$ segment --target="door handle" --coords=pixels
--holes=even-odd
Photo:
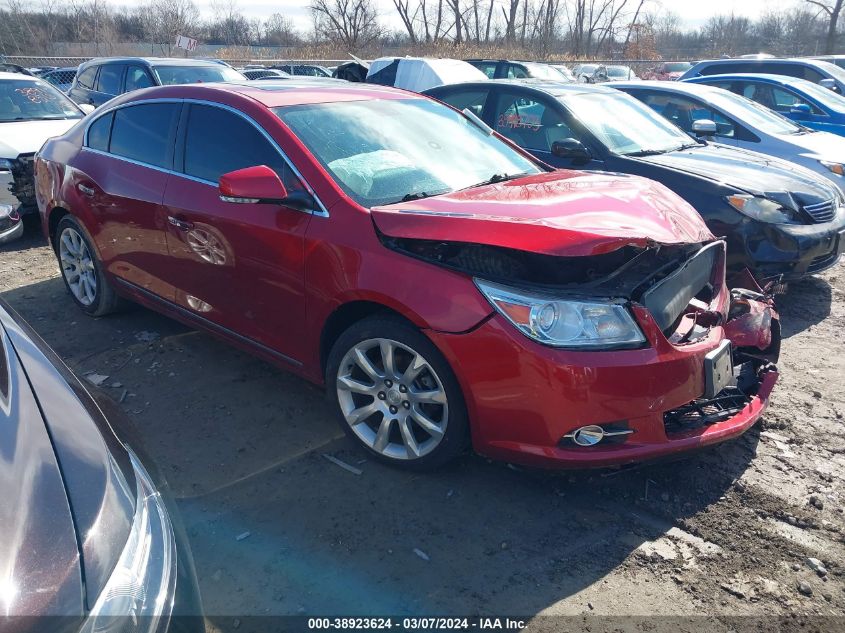
[[[168,216],[168,223],[177,228],[184,231],[188,231],[194,227],[194,224],[190,222],[184,221],[172,216]]]
[[[88,197],[93,197],[95,194],[95,189],[86,185],[79,183],[76,188],[83,194]]]

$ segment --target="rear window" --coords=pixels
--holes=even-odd
[[[172,164],[172,149],[181,106],[177,104],[167,103],[157,103],[131,106],[115,110],[109,151],[113,154],[155,166],[170,168]]]
[[[171,85],[199,83],[241,81],[245,79],[242,74],[229,67],[218,64],[204,66],[158,66],[153,69],[158,76],[161,85]]]

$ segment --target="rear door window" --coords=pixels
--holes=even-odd
[[[253,125],[240,116],[218,107],[199,105],[192,105],[189,113],[186,133],[184,155],[184,173],[216,184],[223,174],[244,168],[262,165],[268,166],[276,172],[289,190],[303,188],[278,151],[264,135]],[[220,134],[219,130],[225,130],[227,134]]]
[[[97,91],[103,93],[111,95],[117,95],[121,93],[121,85],[123,73],[125,66],[121,64],[109,64],[101,67],[101,70],[97,80]]]
[[[175,135],[182,104],[170,103],[152,103],[125,107],[115,111],[110,144],[110,153],[151,165],[166,168],[172,168]]]

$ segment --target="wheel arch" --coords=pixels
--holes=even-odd
[[[370,299],[357,299],[349,301],[338,306],[329,314],[324,323],[320,335],[320,368],[321,376],[325,376],[329,354],[336,341],[349,327],[362,320],[375,315],[384,316],[392,316],[420,329],[420,325],[398,310],[384,303]]]
[[[49,242],[53,249],[55,250],[57,246],[56,241],[56,234],[58,226],[62,219],[68,215],[72,215],[69,209],[56,205],[48,213],[47,231]]]

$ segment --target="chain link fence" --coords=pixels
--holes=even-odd
[[[68,67],[74,67],[94,57],[20,56],[0,57],[0,61],[18,65],[28,68],[55,67],[63,68]],[[237,58],[221,58],[227,63],[236,67],[241,67],[251,64],[264,65],[269,66],[283,64],[315,64],[327,67],[333,67],[353,60],[351,59],[331,59],[259,58],[255,59]],[[564,63],[571,67],[584,63],[611,65],[627,65],[638,75],[654,67],[661,62],[653,60],[623,60],[595,59],[593,60],[576,60],[565,62],[551,62],[555,63]]]

